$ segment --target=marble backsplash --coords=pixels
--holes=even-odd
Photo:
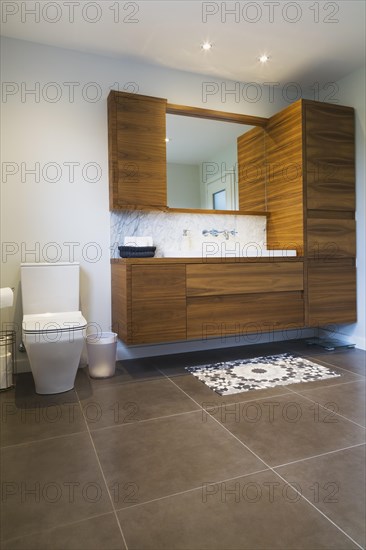
[[[235,238],[230,235],[227,240],[223,234],[217,237],[206,237],[205,241],[209,240],[214,247],[225,246],[229,252],[231,246],[240,246],[240,248],[264,248],[266,241],[266,216],[227,215],[223,214],[171,213],[156,211],[123,211],[119,212],[111,212],[111,258],[119,257],[118,245],[124,245],[124,236],[152,236],[156,250],[155,257],[189,256],[201,248],[204,238],[202,234],[202,230],[232,231],[236,232]]]

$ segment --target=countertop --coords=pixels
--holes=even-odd
[[[179,264],[222,263],[257,263],[280,262],[303,262],[303,256],[291,256],[287,257],[277,256],[271,256],[269,257],[222,257],[206,258],[190,257],[186,258],[178,257],[163,257],[141,258],[111,258],[111,263],[120,263],[128,265],[135,264],[141,265],[144,264],[152,265],[156,264],[160,265],[169,264]]]

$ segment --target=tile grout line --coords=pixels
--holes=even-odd
[[[232,437],[236,440],[245,448],[250,452],[268,468],[273,473],[281,479],[284,483],[288,484],[285,478],[284,478],[268,464],[262,459],[243,442],[236,436],[232,433],[214,417],[211,414],[210,417]],[[319,509],[310,501],[296,489],[292,487],[294,491],[314,509],[327,520],[357,546],[361,550],[365,550],[358,543],[339,526],[330,518],[323,512]],[[197,402],[176,384],[170,379],[171,382],[193,401],[200,406]],[[158,369],[161,373],[165,376],[163,372]],[[203,412],[205,410],[201,407]]]
[[[18,447],[35,444],[56,439],[61,439],[67,437],[79,435],[88,433],[86,432],[88,431],[84,430],[82,431],[74,432],[67,434],[63,434],[58,436],[54,436],[45,438],[36,439],[24,442],[18,443],[17,443],[10,445],[1,446],[0,448],[0,452],[3,450],[15,447]]]
[[[332,411],[331,411],[325,407],[326,406],[320,404],[319,402],[315,401],[312,399],[292,390],[292,393],[297,396],[302,397],[310,402],[315,404],[317,405],[326,411],[338,416],[347,421],[352,423],[361,428],[365,430],[366,426],[361,425],[345,416],[339,413]]]
[[[195,491],[202,490],[202,485],[195,487],[182,491],[175,493],[168,494],[157,498],[142,502],[137,503],[132,505],[117,509],[117,511],[122,511],[127,510],[162,500],[165,500],[169,498],[178,496],[193,492]],[[207,482],[207,486],[211,486],[247,477],[268,471],[268,468],[263,469],[229,478],[212,482]]]
[[[45,530],[29,533],[25,535],[18,537],[13,537],[1,541],[2,543],[6,543],[15,541],[19,540],[33,536],[41,535],[45,533],[50,533],[56,529],[70,526],[77,525],[84,522],[106,516],[113,512],[106,512],[106,513],[94,515],[80,520],[66,523],[58,524],[54,527],[49,528]]]
[[[322,361],[326,364],[324,365],[334,368],[332,369],[336,368],[341,370],[344,372],[357,376],[361,379],[365,379],[366,374],[359,374],[354,372],[350,370],[345,369],[337,365],[333,365],[333,364],[325,360],[320,359],[320,357],[308,356],[306,357],[304,357],[305,359],[308,357],[311,358],[308,360],[318,361],[316,360]]]
[[[366,442],[362,442],[364,443],[359,443],[357,444],[326,452],[296,460],[286,463],[280,464],[272,467],[275,469],[275,468],[279,468],[287,466],[301,462],[303,462],[328,455],[333,454],[347,450],[354,449],[359,447],[366,446]]]
[[[333,384],[320,386],[302,390],[305,391],[314,391],[320,389],[324,389],[336,387],[344,385],[353,384],[361,382],[365,382],[366,384],[366,379],[365,381],[361,378],[359,379]],[[306,382],[302,382],[306,384],[308,383]],[[292,390],[290,391],[294,391],[296,390]],[[328,379],[323,379],[326,380]]]
[[[160,416],[158,417],[148,418],[141,420],[137,420],[129,422],[116,423],[112,425],[93,429],[89,430],[92,432],[97,432],[115,428],[122,428],[136,424],[140,424],[173,417],[182,416],[199,412],[201,412],[200,408],[191,411],[187,411],[179,413],[172,414]]]
[[[92,432],[105,430],[112,429],[118,427],[123,427],[130,426],[135,423],[142,424],[140,423],[150,422],[163,419],[168,418],[186,415],[196,413],[202,411],[202,406],[198,404],[198,408],[194,409],[194,410],[177,413],[139,420],[130,422],[116,423],[112,425],[108,426],[104,426],[99,428],[91,429]],[[258,401],[263,400],[269,398],[264,397],[260,398],[242,401],[218,404],[220,403],[212,403],[212,406],[219,406],[217,407],[225,406],[229,406],[250,403],[254,401]],[[278,394],[270,397],[280,397],[290,395],[294,392],[287,391],[289,392]]]
[[[86,425],[87,430],[95,455],[102,477],[104,481],[108,496],[109,496],[110,502],[112,506],[112,510],[114,514],[123,542],[125,546],[125,550],[128,550],[128,546],[120,523],[118,518],[116,509],[115,509],[113,501],[112,496],[109,489],[99,457],[96,450],[94,442],[85,417],[77,390],[75,390],[78,399],[79,405],[82,411],[84,421]]]

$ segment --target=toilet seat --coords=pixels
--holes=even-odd
[[[22,324],[23,334],[55,333],[72,332],[83,330],[87,327],[87,322],[80,311],[75,311],[73,312],[47,313],[41,314],[32,314],[24,315]]]

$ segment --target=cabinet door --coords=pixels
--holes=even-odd
[[[356,255],[356,243],[355,220],[351,219],[333,218],[313,218],[308,217],[307,222],[307,254],[309,259],[325,258],[332,259],[344,257],[350,257],[354,258]]]
[[[303,145],[302,104],[299,100],[272,117],[266,127],[265,147],[266,153],[266,192],[267,210],[269,214],[267,229],[267,246],[271,249],[296,249],[299,256],[303,255],[304,236],[303,229]]]
[[[132,265],[131,278],[131,340],[133,344],[141,344],[154,343],[186,339],[186,309],[185,286],[185,265],[145,266]]]
[[[265,136],[263,128],[255,128],[241,135],[237,140],[238,172],[239,202],[239,209],[243,211],[249,211],[266,212],[266,205],[265,201],[266,193],[265,142]]]
[[[309,262],[307,271],[308,289],[307,306],[308,310],[307,317],[309,326],[322,326],[329,323],[351,323],[356,322],[357,318],[356,305],[356,270],[354,260],[341,260],[337,261],[323,260],[324,261]]]
[[[354,138],[354,108],[311,102],[305,102],[306,152],[306,172],[307,208],[318,210],[353,211],[355,207],[355,170],[354,161],[355,157]]]
[[[166,207],[167,203],[166,196],[166,100],[164,99],[112,91],[108,98],[109,161],[110,195],[110,209],[127,208]]]

